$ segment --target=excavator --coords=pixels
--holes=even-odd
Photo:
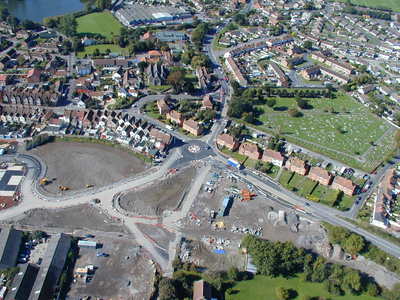
[[[68,187],[61,185],[59,187],[60,192],[61,191],[65,191],[69,190],[69,187]]]
[[[44,177],[40,179],[39,182],[40,185],[45,185],[49,183],[49,179],[46,177]]]

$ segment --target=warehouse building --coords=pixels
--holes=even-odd
[[[183,9],[170,6],[148,6],[137,4],[123,3],[115,12],[115,16],[120,22],[126,26],[136,26],[166,22],[171,22],[182,21],[186,19],[191,19],[192,17],[190,13]]]
[[[19,251],[22,239],[22,232],[11,228],[2,228],[0,234],[0,269],[5,269],[16,266]]]

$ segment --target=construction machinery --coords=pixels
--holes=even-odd
[[[247,189],[242,189],[241,191],[242,201],[250,201],[254,196],[255,198],[256,194],[251,192]]]
[[[40,179],[39,182],[40,185],[45,185],[49,183],[49,179],[46,177],[44,177]]]
[[[61,185],[59,187],[60,192],[61,191],[65,191],[69,190],[69,187]]]
[[[95,186],[92,184],[86,184],[86,188],[91,188]]]

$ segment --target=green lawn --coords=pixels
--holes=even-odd
[[[351,0],[351,3],[355,5],[360,5],[369,7],[374,8],[385,8],[400,12],[400,1],[398,0]],[[347,2],[347,0],[339,0],[342,2]]]
[[[350,166],[368,171],[373,170],[394,148],[393,134],[392,128],[388,123],[374,115],[366,108],[345,94],[338,94],[336,99],[307,99],[311,109],[302,110],[303,116],[297,118],[289,117],[287,110],[298,107],[294,98],[275,98],[276,104],[273,109],[264,104],[257,107],[264,112],[258,117],[259,123],[256,127],[260,130],[271,133],[279,130],[289,141],[302,146],[316,152],[321,153],[343,162]]]
[[[89,33],[100,34],[105,37],[109,39],[114,35],[119,35],[120,30],[123,26],[119,22],[111,13],[107,12],[100,12],[98,13],[94,13],[83,16],[76,19],[78,24],[77,31],[78,34],[82,34]]]
[[[273,278],[260,275],[256,275],[254,279],[240,282],[233,287],[236,293],[231,295],[226,294],[225,300],[247,300],[251,299],[270,300],[279,300],[276,296],[275,288],[280,287],[284,287],[295,291],[297,295],[290,300],[298,300],[303,299],[304,296],[316,297],[320,296],[334,300],[377,300],[382,298],[373,297],[365,295],[354,295],[348,294],[341,296],[335,296],[326,291],[322,283],[303,282],[302,280],[297,277],[288,279],[281,277]]]
[[[331,189],[330,187],[324,186],[306,177],[289,171],[284,169],[281,173],[279,180],[279,182],[282,186],[304,198],[306,198],[311,201],[319,202],[325,205],[337,208],[344,211],[350,209],[354,201],[354,197],[351,197],[344,195],[339,203],[335,203],[338,195],[339,191]]]
[[[126,47],[125,49],[113,44],[100,44],[98,45],[94,45],[85,47],[85,50],[81,52],[78,52],[78,56],[79,58],[83,58],[86,55],[91,55],[94,53],[95,49],[99,49],[100,53],[105,53],[107,49],[110,49],[111,53],[116,53],[124,55],[126,55],[128,54],[128,50]]]

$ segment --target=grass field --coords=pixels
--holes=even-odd
[[[279,179],[279,183],[287,189],[297,194],[302,197],[306,198],[312,201],[319,202],[328,206],[334,207],[340,210],[344,211],[350,209],[354,201],[354,197],[350,197],[346,195],[344,195],[339,203],[335,203],[338,195],[339,191],[330,188],[319,184],[315,182],[304,176],[299,175],[291,172],[287,170],[283,170]]]
[[[310,108],[302,110],[303,116],[297,118],[289,117],[287,110],[298,107],[294,98],[275,98],[276,104],[273,109],[264,104],[257,107],[264,112],[257,118],[260,122],[256,127],[260,130],[271,133],[279,130],[287,140],[316,152],[324,154],[334,159],[341,161],[350,166],[368,171],[373,170],[394,148],[393,136],[395,131],[388,123],[374,115],[366,108],[345,94],[338,94],[336,99],[308,99]],[[335,112],[329,112],[332,108]]]
[[[355,5],[360,5],[369,7],[374,8],[382,8],[391,9],[391,10],[400,12],[400,1],[398,0],[351,0],[351,3]],[[346,2],[348,0],[339,0],[342,2]]]
[[[111,53],[115,53],[123,55],[128,55],[128,50],[126,47],[125,49],[113,44],[101,44],[97,45],[94,45],[85,47],[85,50],[81,52],[78,52],[78,56],[79,58],[83,58],[86,55],[91,55],[94,53],[95,49],[99,49],[100,53],[105,53],[107,49],[110,49]]]
[[[341,296],[335,296],[326,291],[322,283],[318,283],[304,282],[297,277],[288,279],[281,277],[273,278],[265,276],[256,275],[254,279],[240,282],[232,288],[237,292],[231,295],[226,294],[225,300],[241,300],[258,299],[279,300],[276,296],[275,289],[278,287],[284,287],[295,291],[295,296],[290,300],[298,300],[303,299],[304,296],[315,297],[321,296],[333,300],[377,300],[382,298],[373,297],[365,295],[354,295],[348,294]]]
[[[79,34],[91,33],[100,34],[109,39],[114,35],[119,35],[120,30],[123,26],[119,22],[111,13],[107,12],[102,12],[98,13],[94,13],[83,16],[76,19],[77,23],[78,23],[77,32]]]

